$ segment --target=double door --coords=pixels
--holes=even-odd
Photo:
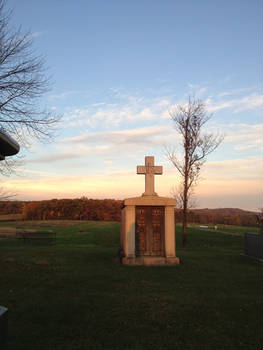
[[[164,225],[165,224],[164,217],[164,206],[136,206],[136,256],[164,256],[164,234],[165,230]]]

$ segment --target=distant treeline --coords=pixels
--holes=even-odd
[[[251,212],[239,209],[231,208],[224,208],[220,209],[194,209],[189,211],[188,218],[188,222],[192,223],[209,224],[218,224],[229,225],[244,226],[248,226],[253,227],[260,226],[259,219],[259,213]],[[180,210],[175,210],[175,218],[176,222],[182,222],[182,214]]]
[[[121,221],[121,208],[124,201],[111,199],[98,200],[82,197],[77,199],[57,199],[37,201],[0,201],[0,220],[4,215],[13,214],[21,214],[21,218],[25,220],[49,220],[56,219],[79,220],[115,221]],[[259,213],[252,212],[231,208],[223,209],[196,209],[189,211],[189,222],[204,224],[219,224],[245,226],[259,226]],[[178,223],[182,221],[180,210],[175,209],[175,221]]]
[[[27,220],[47,220],[56,219],[79,220],[115,221],[120,221],[121,215],[121,209],[122,201],[110,199],[99,200],[89,199],[85,197],[78,199],[57,199],[38,201],[23,202],[17,201],[4,201],[0,202],[0,215],[9,214],[22,214],[22,219]]]

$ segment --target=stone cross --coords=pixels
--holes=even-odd
[[[137,166],[137,174],[144,174],[145,176],[145,191],[142,196],[149,195],[156,195],[158,194],[154,192],[154,175],[160,175],[164,172],[162,166],[154,166],[154,157],[152,156],[146,156],[145,159],[145,165],[143,166]]]

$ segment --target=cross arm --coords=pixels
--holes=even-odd
[[[146,167],[144,166],[137,166],[137,174],[146,174]]]
[[[163,173],[163,167],[161,166],[155,166],[154,169],[154,174],[158,175],[162,175]]]

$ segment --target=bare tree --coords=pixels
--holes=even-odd
[[[177,186],[173,186],[170,192],[172,196],[176,199],[176,206],[178,209],[182,209],[183,207],[184,200],[183,196],[184,192],[183,188],[183,184],[182,182]],[[188,209],[196,207],[196,201],[194,197],[194,190],[193,186],[189,189],[188,200]],[[168,148],[167,151],[167,157],[169,153],[169,152]]]
[[[29,33],[23,34],[20,29],[15,30],[10,27],[10,19],[13,11],[6,9],[6,0],[0,0],[0,127],[22,145],[28,145],[32,139],[37,138],[43,140],[50,138],[53,135],[54,127],[60,118],[57,116],[53,116],[46,110],[41,110],[39,100],[40,97],[49,90],[49,79],[45,77],[44,60],[40,57],[35,55],[33,50],[32,41],[33,36]],[[2,162],[0,167],[4,168],[6,163]]]
[[[200,178],[200,172],[202,167],[206,160],[206,156],[215,150],[219,146],[223,139],[223,136],[201,131],[204,125],[212,116],[208,115],[205,107],[205,103],[189,96],[188,104],[184,105],[178,105],[170,112],[170,116],[178,133],[181,135],[182,139],[183,159],[180,158],[175,151],[167,150],[166,155],[178,171],[181,177],[181,182],[178,195],[182,205],[182,211],[183,217],[182,224],[183,238],[182,236],[183,247],[186,247],[187,228],[188,218],[188,211],[190,198],[193,193],[193,189]]]
[[[6,201],[11,199],[15,197],[16,195],[17,194],[13,192],[5,189],[4,188],[0,188],[0,201]]]

